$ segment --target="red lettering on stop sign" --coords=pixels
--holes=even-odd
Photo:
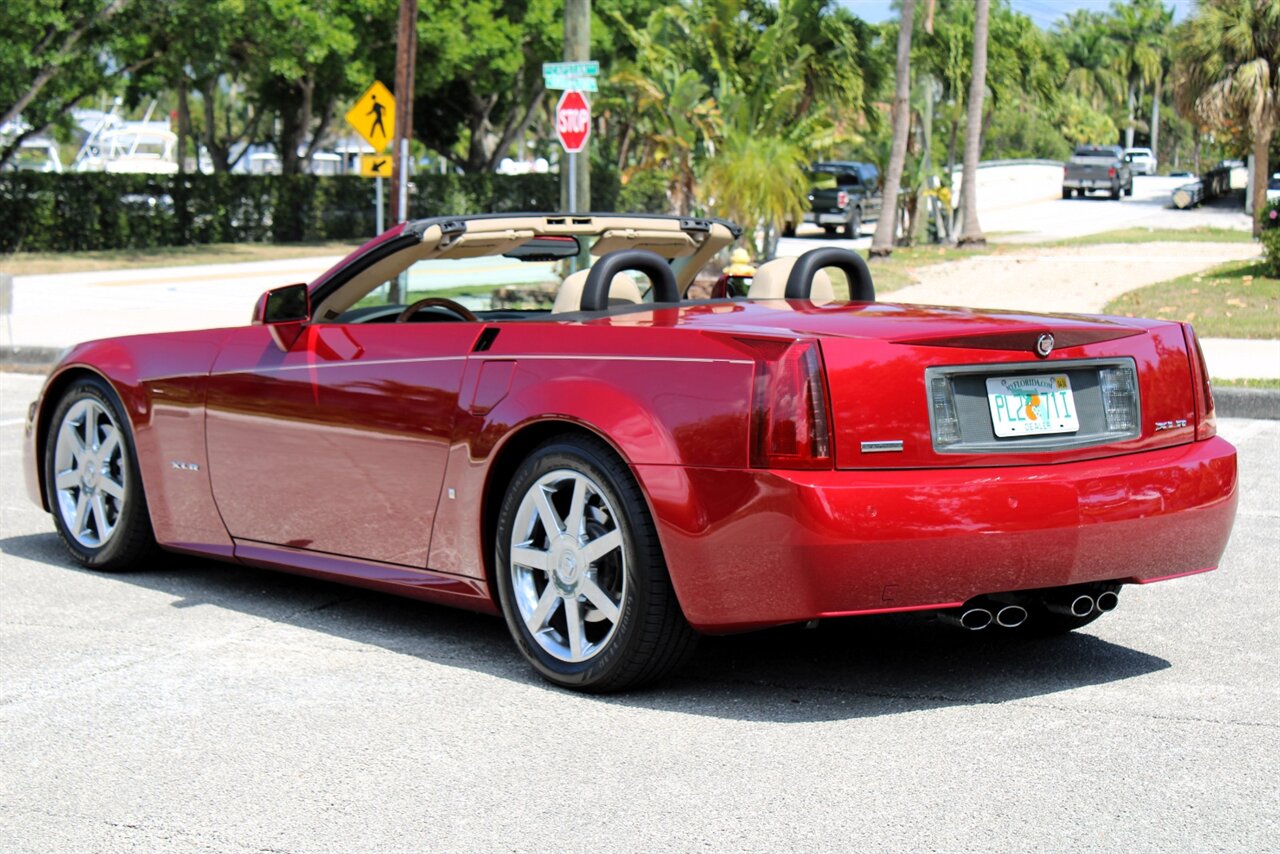
[[[576,153],[583,150],[590,134],[591,119],[589,106],[581,92],[573,90],[563,92],[556,109],[556,129],[557,135],[565,151],[569,153]]]

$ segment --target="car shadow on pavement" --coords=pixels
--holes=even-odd
[[[920,613],[828,621],[813,629],[786,627],[733,636],[703,638],[691,663],[659,684],[629,693],[599,697],[580,695],[581,701],[748,721],[806,722],[882,716],[936,708],[1004,703],[1142,676],[1171,667],[1165,659],[1097,638],[1088,630],[1040,640],[1008,630],[961,632]],[[0,539],[0,552],[39,562],[54,568],[135,586],[175,597],[169,607],[183,609],[207,605],[528,685],[545,685],[519,656],[501,619],[320,580],[169,553],[157,568],[122,574],[98,574],[73,565],[53,533]],[[1102,620],[1123,618],[1123,607]]]

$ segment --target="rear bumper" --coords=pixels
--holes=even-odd
[[[1067,179],[1063,181],[1062,185],[1064,189],[1114,189],[1122,186],[1118,180],[1102,178],[1103,179]]]
[[[786,472],[643,466],[635,467],[652,505],[677,595],[691,624],[704,631],[733,631],[826,617],[955,606],[977,595],[1101,581],[1145,582],[1214,568],[1224,551],[1235,515],[1237,492],[1235,449],[1217,438],[1167,449],[1060,465],[946,470]]]

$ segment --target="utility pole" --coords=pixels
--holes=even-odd
[[[413,124],[413,105],[417,43],[416,26],[418,11],[418,0],[401,0],[398,20],[395,89],[396,107],[394,129],[391,190],[393,217],[396,224],[408,220],[408,199],[407,188],[409,169],[409,150]],[[388,301],[398,305],[406,288],[403,274],[390,284]]]
[[[561,181],[561,209],[567,211],[587,212],[591,210],[590,177],[590,157],[585,149],[581,154],[566,154],[560,171]],[[564,19],[564,45],[563,58],[567,63],[590,60],[590,36],[591,0],[565,0]],[[575,172],[576,196],[571,205],[569,197],[569,173],[571,167]],[[575,161],[572,168],[568,159]]]

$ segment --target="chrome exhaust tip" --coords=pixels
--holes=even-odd
[[[1093,597],[1085,594],[1076,595],[1046,602],[1047,609],[1054,613],[1080,618],[1085,617],[1092,613],[1095,607],[1095,601]]]
[[[1027,610],[1020,605],[1016,605],[1011,604],[1001,606],[995,613],[994,619],[997,625],[1004,628],[1015,628],[1023,624],[1026,620],[1028,616]]]
[[[979,631],[990,626],[994,618],[992,612],[986,608],[980,607],[969,607],[939,613],[939,619],[948,624],[970,631]]]
[[[1111,591],[1103,591],[1096,596],[1095,603],[1099,612],[1106,613],[1114,610],[1118,605],[1118,593]]]

